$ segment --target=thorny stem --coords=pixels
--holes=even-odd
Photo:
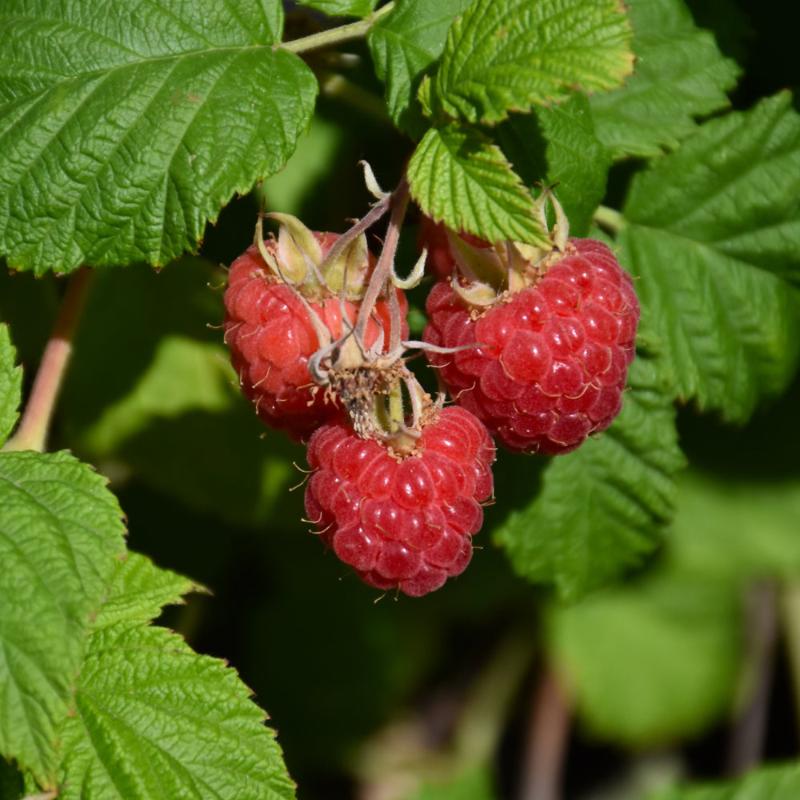
[[[733,777],[742,775],[760,762],[766,733],[770,693],[772,685],[774,658],[778,632],[776,587],[767,581],[753,586],[747,596],[746,619],[746,671],[743,677],[742,689],[745,701],[731,732],[728,754],[727,773]]]
[[[363,37],[379,19],[390,13],[395,4],[391,2],[366,17],[356,22],[337,27],[287,42],[280,43],[277,48],[296,53],[305,52],[327,46]]]
[[[399,241],[400,231],[409,200],[409,194],[407,181],[404,177],[390,196],[391,212],[390,220],[381,254],[371,276],[363,299],[360,307],[355,327],[355,336],[361,340],[364,339],[367,324],[371,314],[380,295],[390,278],[394,264],[394,259]],[[390,342],[394,333],[390,330]]]
[[[568,699],[553,667],[546,667],[541,679],[534,692],[521,778],[517,800],[558,800],[561,796],[561,784],[562,772],[569,736],[571,714]]]
[[[618,233],[625,227],[626,223],[623,215],[618,211],[609,207],[601,205],[595,211],[593,217],[595,222],[601,227],[614,234]]]
[[[72,341],[88,294],[94,272],[83,266],[70,278],[51,336],[47,344],[20,424],[15,434],[6,443],[4,450],[33,450],[41,452],[45,450],[46,441],[57,397],[60,390],[73,347]]]

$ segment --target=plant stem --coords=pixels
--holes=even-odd
[[[385,124],[391,124],[384,101],[379,97],[371,92],[364,89],[350,81],[341,74],[326,72],[320,74],[320,90],[322,94],[336,100],[341,100],[370,118]]]
[[[558,800],[561,796],[562,771],[569,738],[571,713],[568,700],[555,671],[552,667],[546,667],[534,692],[518,796],[519,800]]]
[[[796,719],[798,728],[800,728],[800,582],[793,582],[784,587],[781,594],[781,616],[783,632],[787,648],[790,671],[793,684]]]
[[[595,222],[601,227],[614,234],[618,233],[627,225],[623,215],[618,211],[609,207],[601,205],[596,210],[593,216]]]
[[[764,740],[766,734],[777,634],[777,591],[773,584],[765,582],[752,587],[748,594],[746,612],[745,671],[742,684],[744,703],[731,732],[728,751],[727,773],[733,777],[738,777],[756,766],[761,760]]]
[[[281,43],[278,47],[287,51],[297,53],[305,52],[327,46],[363,37],[377,21],[390,12],[395,4],[391,2],[366,17],[356,22],[340,26],[287,42]]]
[[[533,638],[528,630],[512,633],[502,640],[488,663],[471,688],[454,733],[453,750],[457,763],[464,768],[490,762],[498,746],[512,703],[529,668],[533,654]]]
[[[390,278],[399,241],[400,231],[409,200],[409,193],[407,180],[403,177],[391,196],[391,215],[382,250],[372,274],[361,304],[355,326],[354,334],[359,341],[364,341],[367,323],[372,313],[377,300]]]
[[[71,276],[50,338],[47,344],[20,424],[16,432],[5,445],[4,450],[27,450],[44,451],[55,404],[72,351],[72,340],[85,303],[94,272],[83,266]]]

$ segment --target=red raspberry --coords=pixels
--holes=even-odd
[[[443,224],[437,223],[427,216],[422,216],[418,237],[418,246],[420,250],[427,247],[427,254],[426,265],[430,267],[438,279],[448,279],[453,271],[455,263],[450,248],[447,236],[447,229]],[[481,248],[490,247],[486,241],[468,233],[460,233],[461,238],[475,247]]]
[[[292,438],[302,441],[323,422],[343,417],[343,413],[335,399],[326,398],[324,390],[315,387],[308,369],[309,358],[319,349],[320,344],[308,311],[297,294],[301,291],[335,341],[343,334],[342,313],[353,324],[357,316],[359,301],[341,299],[317,286],[311,291],[303,285],[292,287],[282,282],[267,266],[257,247],[253,244],[231,265],[224,300],[226,314],[224,323],[225,339],[244,394],[254,403],[259,417],[271,427],[285,429]],[[390,314],[387,301],[379,299],[366,329],[365,344],[371,346],[382,332],[376,318],[387,333],[390,329]],[[324,257],[338,238],[338,234],[314,232]],[[408,335],[406,322],[407,302],[403,293],[398,290],[404,328],[403,339]],[[275,242],[267,242],[265,246],[275,254]]]
[[[437,283],[427,301],[429,324],[423,337],[431,344],[447,347],[460,347],[477,343],[483,345],[446,355],[428,353],[429,361],[436,366],[454,399],[481,419],[498,439],[511,450],[552,454],[568,452],[582,443],[589,434],[606,429],[620,411],[628,367],[634,356],[634,344],[640,308],[631,281],[605,243],[589,239],[570,239],[565,255],[551,265],[535,284],[499,300],[484,312],[472,312],[447,282]]]
[[[424,426],[415,453],[398,459],[376,440],[359,438],[346,423],[323,425],[312,436],[308,445],[308,462],[314,471],[306,490],[305,503],[307,517],[317,528],[320,535],[342,561],[352,567],[366,583],[381,589],[397,588],[409,596],[420,596],[440,588],[449,577],[461,574],[473,555],[471,537],[480,529],[484,517],[480,503],[488,499],[494,490],[490,466],[494,459],[494,446],[483,424],[463,408],[451,407],[442,410],[435,420]]]

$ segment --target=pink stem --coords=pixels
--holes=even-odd
[[[391,195],[391,215],[383,248],[371,277],[361,304],[355,327],[355,335],[363,342],[368,320],[391,275],[403,220],[405,215],[409,199],[408,184],[404,177]]]
[[[94,273],[86,267],[82,267],[70,278],[51,336],[47,344],[20,424],[15,434],[5,445],[4,450],[33,450],[41,452],[45,450],[46,441],[56,402],[73,348],[73,339]]]

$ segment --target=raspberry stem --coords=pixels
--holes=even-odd
[[[409,200],[408,182],[403,178],[390,196],[391,214],[384,245],[374,270],[370,278],[356,321],[354,334],[359,340],[363,341],[368,321],[379,297],[391,277],[402,224]],[[394,332],[390,331],[390,342]]]
[[[295,53],[300,53],[363,37],[377,21],[392,11],[394,3],[390,2],[365,18],[356,22],[340,26],[287,42],[280,43],[277,47]]]
[[[15,434],[5,443],[4,450],[33,450],[43,453],[55,405],[71,355],[73,347],[72,341],[95,273],[84,266],[73,274],[69,282],[50,338],[47,344],[20,424]]]

